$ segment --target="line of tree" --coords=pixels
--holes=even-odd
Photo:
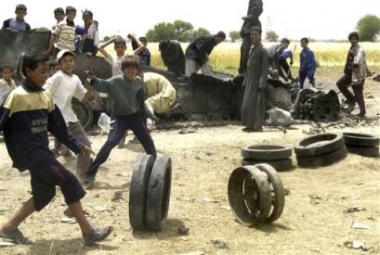
[[[189,42],[196,38],[200,36],[208,35],[212,34],[206,29],[201,27],[195,30],[191,23],[184,21],[180,20],[176,20],[172,23],[164,22],[157,24],[145,34],[148,40],[154,42],[158,42],[165,39],[177,40],[181,42]]]

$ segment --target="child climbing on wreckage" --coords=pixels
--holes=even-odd
[[[0,226],[0,237],[8,239],[18,244],[28,244],[32,241],[25,237],[18,227],[29,216],[36,211],[41,211],[54,197],[56,193],[56,186],[59,186],[67,204],[79,225],[81,230],[85,245],[91,245],[98,241],[104,240],[112,231],[114,227],[94,228],[86,218],[80,201],[86,194],[76,177],[55,159],[48,146],[48,131],[58,138],[75,153],[88,154],[94,153],[90,148],[86,146],[68,132],[65,122],[59,109],[54,105],[51,93],[42,88],[49,75],[49,56],[38,53],[28,53],[23,56],[22,65],[22,73],[24,77],[19,87],[11,92],[0,111],[0,130],[4,131],[5,142],[14,167],[21,171],[29,170],[31,178],[32,197],[27,200],[15,213],[9,220]]]
[[[145,109],[143,83],[141,78],[137,76],[140,69],[139,61],[137,56],[127,56],[122,60],[121,69],[124,75],[118,75],[106,80],[97,78],[91,71],[87,71],[87,75],[91,80],[91,84],[94,89],[100,92],[107,93],[114,102],[114,109],[115,123],[113,128],[109,134],[107,140],[98,153],[94,161],[90,166],[86,174],[84,182],[87,188],[92,188],[99,166],[106,161],[112,150],[120,141],[123,137],[127,129],[131,129],[144,148],[146,153],[152,155],[156,158],[156,151],[154,143],[145,124],[147,115],[154,120],[155,116],[149,116],[151,114]]]

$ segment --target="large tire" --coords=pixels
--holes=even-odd
[[[332,152],[330,152],[326,154],[314,156],[310,156],[306,157],[297,156],[297,162],[299,167],[311,168],[315,168],[317,167],[330,165],[335,163],[347,157],[347,151],[345,146],[343,144],[343,146],[336,150]]]
[[[149,182],[147,194],[146,219],[147,229],[156,231],[160,231],[162,230],[167,217],[169,207],[171,186],[171,182],[172,166],[171,159],[167,157],[157,157],[154,163],[151,174]]]
[[[266,222],[271,208],[271,193],[268,181],[267,176],[254,166],[246,166],[244,167],[240,167],[234,170],[229,178],[228,187],[228,196],[230,205],[233,213],[238,221],[245,226],[259,226]]]
[[[380,141],[379,137],[373,135],[367,134],[356,133],[352,133],[344,132],[343,135],[345,143],[348,146],[367,147],[374,147],[379,146],[380,142]]]
[[[253,145],[251,146],[247,146],[241,149],[241,154],[244,159],[257,160],[276,160],[289,158],[292,154],[292,148],[288,147],[281,146],[275,145]]]
[[[153,156],[145,154],[140,154],[135,162],[132,177],[130,186],[129,207],[129,218],[130,224],[134,230],[142,230],[146,229],[146,211],[147,191],[152,168],[154,163],[154,159]]]
[[[272,206],[271,211],[267,219],[267,222],[273,222],[278,219],[281,215],[283,211],[285,203],[285,196],[284,191],[283,184],[275,169],[270,165],[268,164],[256,164],[255,166],[258,168],[267,175],[271,190],[272,202]]]
[[[368,157],[379,157],[379,147],[367,147],[351,146],[347,146],[347,150],[348,152],[363,156]]]
[[[86,130],[90,127],[92,126],[94,119],[93,111],[88,103],[84,103],[79,101],[75,99],[73,99],[72,102],[72,107],[75,113],[83,128]]]
[[[337,134],[325,133],[323,134],[313,135],[299,141],[294,147],[295,154],[299,157],[305,157],[322,155],[327,154],[333,151],[335,151],[344,146],[344,140],[342,134]]]
[[[268,161],[262,160],[255,160],[243,159],[242,161],[242,165],[244,166],[249,165],[253,165],[265,163],[268,164],[274,168],[275,168],[276,171],[284,171],[292,169],[293,167],[291,158],[285,158],[287,159],[273,160],[266,160]]]

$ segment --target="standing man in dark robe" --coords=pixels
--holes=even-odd
[[[245,21],[244,22],[242,26],[240,34],[242,39],[242,43],[240,51],[241,54],[240,59],[239,74],[245,73],[247,70],[247,64],[249,55],[250,45],[251,47],[250,31],[251,27],[256,26],[260,28],[261,30],[261,23],[259,19],[259,17],[263,11],[263,4],[262,0],[250,0],[248,8],[247,15],[241,18]]]
[[[265,95],[265,90],[267,85],[268,65],[268,53],[261,43],[261,35],[262,31],[260,27],[255,26],[252,27],[250,32],[251,44],[247,66],[247,71],[243,82],[244,92],[241,114],[242,122],[245,127],[242,131],[253,132],[262,131],[262,126],[264,122],[266,108]]]

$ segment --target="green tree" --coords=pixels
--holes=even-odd
[[[376,40],[376,36],[380,34],[380,18],[374,15],[367,14],[358,21],[356,27],[359,33],[361,42],[362,41],[372,41],[372,42]]]
[[[193,26],[191,23],[180,20],[176,20],[173,24],[174,28],[175,39],[179,41],[184,42],[191,40]]]
[[[278,38],[279,38],[278,34],[274,31],[267,31],[266,34],[266,40],[270,42],[277,42]]]
[[[176,39],[175,36],[175,32],[174,25],[171,23],[162,22],[155,25],[153,29],[148,30],[146,36],[148,40],[149,41],[154,42],[158,42],[164,39]]]
[[[198,29],[193,31],[192,34],[192,36],[190,40],[188,41],[196,39],[197,37],[209,35],[212,34],[206,29],[201,27],[199,28]]]
[[[229,36],[230,37],[232,42],[236,42],[235,41],[240,39],[241,38],[240,33],[240,31],[230,31]]]
[[[111,38],[118,37],[120,36],[118,35],[106,35],[105,37],[104,35],[103,41],[105,42],[111,39]]]
[[[48,28],[44,27],[39,27],[34,29],[36,30],[34,31],[41,32],[45,32],[52,31]]]

